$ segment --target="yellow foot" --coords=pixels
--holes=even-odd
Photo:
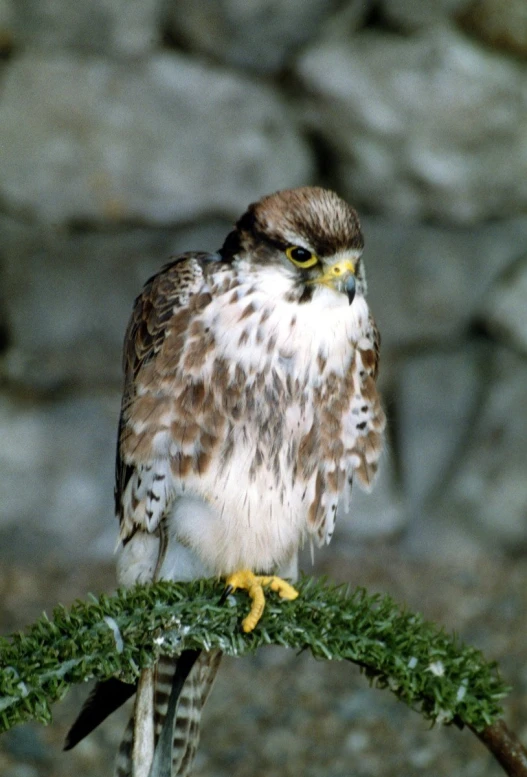
[[[283,599],[293,600],[298,597],[298,592],[289,583],[278,577],[274,576],[261,576],[255,575],[249,570],[241,570],[227,577],[226,582],[227,587],[234,591],[237,589],[246,589],[252,601],[251,608],[249,613],[242,622],[243,631],[247,633],[253,630],[261,618],[265,605],[265,599],[263,590],[263,586],[268,586],[274,591],[278,593]]]

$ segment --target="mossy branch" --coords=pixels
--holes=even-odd
[[[0,732],[31,718],[46,723],[51,720],[50,704],[62,698],[70,685],[92,678],[104,679],[115,676],[132,683],[143,667],[151,666],[160,654],[176,655],[185,649],[220,649],[231,656],[251,653],[269,643],[299,650],[309,649],[317,659],[348,660],[359,665],[375,685],[388,688],[401,700],[433,722],[467,724],[489,747],[489,733],[502,727],[500,701],[508,692],[494,662],[487,662],[478,650],[464,645],[421,617],[398,607],[388,596],[368,595],[362,588],[352,592],[305,577],[298,586],[300,596],[293,602],[280,600],[275,594],[268,594],[264,617],[254,632],[243,635],[239,625],[248,608],[248,598],[242,593],[230,596],[220,604],[223,588],[217,581],[207,580],[184,584],[164,582],[142,586],[74,604],[71,608],[57,607],[51,620],[45,615],[26,631],[0,640]]]

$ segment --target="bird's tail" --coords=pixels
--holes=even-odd
[[[146,771],[144,765],[134,764],[134,736],[137,736],[135,714],[131,716],[118,751],[114,776],[119,777],[133,777],[137,774],[147,774],[151,777],[187,777],[190,773],[199,741],[201,713],[207,699],[220,664],[222,653],[218,650],[207,653],[203,652],[191,659],[194,664],[180,688],[182,660],[168,657],[160,657],[155,670],[153,706],[154,722],[154,754],[151,767]]]

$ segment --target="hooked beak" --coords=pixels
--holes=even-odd
[[[315,282],[329,287],[338,292],[346,294],[350,305],[354,300],[356,289],[355,268],[353,263],[348,259],[341,260],[328,267],[325,272],[321,277],[317,278]]]

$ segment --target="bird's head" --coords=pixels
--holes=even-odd
[[[220,253],[224,260],[250,265],[257,271],[264,267],[280,268],[291,281],[291,296],[299,302],[308,302],[324,289],[330,289],[339,294],[345,294],[350,305],[356,294],[365,294],[365,279],[361,259],[363,240],[357,212],[333,192],[317,187],[303,187],[272,194],[251,205],[237,223],[234,231],[229,234]]]

